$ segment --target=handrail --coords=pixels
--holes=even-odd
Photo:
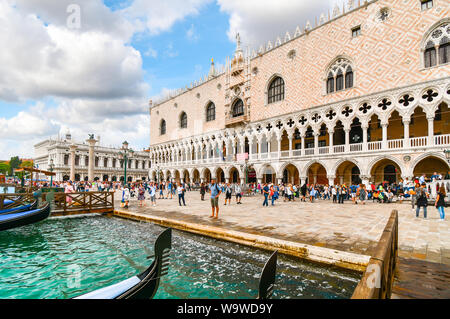
[[[52,212],[63,213],[70,213],[84,211],[94,212],[101,211],[114,211],[114,192],[108,192],[85,192],[63,193],[51,193],[43,194],[43,196],[48,196],[47,194],[51,194],[50,196],[53,197],[52,204]]]
[[[390,299],[393,285],[396,266],[398,258],[398,210],[393,210],[376,248],[375,252],[371,258],[361,280],[357,286],[352,296],[352,299]]]

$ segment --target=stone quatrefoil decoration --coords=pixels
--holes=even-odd
[[[336,112],[335,112],[332,110],[330,110],[326,115],[327,119],[328,117],[330,121],[331,120],[337,115]]]
[[[399,101],[399,103],[406,107],[409,106],[410,103],[414,101],[414,98],[408,94],[405,94]]]
[[[283,125],[280,120],[276,125],[276,127],[280,130],[283,126]]]
[[[382,100],[378,105],[378,107],[382,109],[382,110],[386,110],[392,103],[387,99],[386,98]]]
[[[288,123],[287,121],[287,124],[291,129],[292,127],[295,123],[292,119],[289,119]]]
[[[260,126],[259,125],[256,129],[259,134],[262,130],[262,127]]]
[[[342,113],[345,117],[349,117],[352,112],[353,114],[353,110],[348,106],[342,111]]]
[[[266,128],[269,132],[273,126],[269,123]]]
[[[434,99],[434,98],[438,96],[438,93],[433,91],[434,90],[430,89],[421,97],[424,99],[428,101],[428,102],[432,102]]]
[[[368,113],[368,111],[372,108],[371,105],[367,104],[369,103],[364,103],[359,109],[359,111],[363,113],[364,114]]]
[[[321,118],[321,117],[317,112],[312,118],[312,119],[316,124]]]
[[[299,124],[300,122],[302,126],[303,125],[307,122],[307,120],[303,115],[299,121]]]

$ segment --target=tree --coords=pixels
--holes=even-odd
[[[14,169],[19,168],[22,162],[19,158],[18,156],[14,156],[16,157],[11,157],[9,165],[10,165],[11,169]]]
[[[7,175],[9,175],[10,171],[10,165],[7,163],[3,163],[5,162],[1,163],[0,164],[0,173]]]

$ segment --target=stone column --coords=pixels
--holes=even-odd
[[[282,181],[282,178],[278,177],[277,180],[278,183],[276,184],[281,185]]]
[[[328,181],[329,186],[334,186],[334,181],[336,177],[337,176],[331,175],[327,175]]]
[[[94,178],[94,147],[97,141],[93,138],[91,138],[85,141],[88,142],[89,146],[89,157],[88,176],[88,180],[92,182]]]
[[[303,131],[301,134],[301,156],[304,156],[305,154],[305,134]]]
[[[278,149],[278,158],[281,158],[281,143],[282,139],[281,135],[279,138],[277,135]]]
[[[428,146],[434,146],[434,116],[432,117],[427,117],[428,123]]]
[[[364,151],[368,151],[368,124],[364,123],[362,126],[363,136],[363,141],[362,150]]]
[[[334,135],[334,131],[330,131],[328,132],[329,134],[329,152],[331,155],[334,151],[334,141],[333,139]]]
[[[253,153],[253,149],[252,151],[253,145],[253,139],[249,140],[249,160],[253,159],[251,158]]]
[[[347,152],[347,154],[350,150],[350,137],[349,132],[350,134],[350,128],[346,128],[344,129],[345,133],[345,152]]]
[[[405,119],[403,120],[404,128],[404,140],[403,147],[405,148],[409,148],[410,146],[409,140],[410,138],[410,130],[409,132],[410,119]]]
[[[366,186],[367,189],[369,189],[370,185],[370,178],[367,176],[361,176],[362,184]]]
[[[291,158],[293,155],[293,150],[292,146],[293,140],[293,136],[292,134],[288,136],[289,142],[289,157]]]
[[[319,138],[320,132],[314,132],[314,153],[315,155],[319,155],[319,145],[318,147],[319,142]]]
[[[75,181],[75,152],[77,148],[77,146],[73,144],[74,145],[70,145],[70,160],[71,158],[70,167],[70,179],[72,182]]]
[[[382,129],[382,149],[387,149],[388,145],[387,138],[387,131],[388,123],[381,123]]]
[[[258,151],[258,159],[261,159],[262,141],[262,139],[258,139],[258,145],[257,143]]]

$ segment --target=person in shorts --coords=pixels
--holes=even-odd
[[[236,203],[239,204],[241,204],[242,194],[242,190],[239,184],[235,184]]]
[[[225,204],[223,205],[227,205],[227,201],[228,201],[228,205],[232,204],[231,203],[232,193],[232,189],[230,184],[226,184],[225,188],[224,186],[225,192]]]
[[[209,189],[211,193],[211,199],[212,215],[209,217],[218,219],[219,207],[219,195],[221,194],[221,190],[219,186],[216,182],[214,178],[213,180],[212,178],[211,183],[209,186]]]

